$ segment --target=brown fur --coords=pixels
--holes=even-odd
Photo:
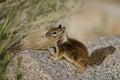
[[[109,47],[105,47],[98,49],[94,50],[90,56],[89,61],[89,65],[93,66],[94,65],[100,65],[104,60],[107,56],[113,54],[114,50],[115,52],[115,47],[111,46],[107,46]]]
[[[56,54],[52,55],[51,58],[53,60],[57,60],[63,57],[69,62],[75,65],[78,69],[79,70],[75,71],[81,73],[85,71],[87,67],[87,64],[91,65],[95,65],[93,64],[98,65],[102,63],[102,62],[108,54],[112,54],[115,50],[116,49],[112,46],[111,46],[104,48],[100,49],[100,50],[98,49],[94,51],[93,52],[91,56],[89,57],[87,49],[87,47],[82,43],[81,42],[74,39],[69,38],[66,33],[65,31],[65,27],[62,27],[60,24],[57,28],[53,28],[49,30],[46,34],[47,37],[55,41],[57,50]]]

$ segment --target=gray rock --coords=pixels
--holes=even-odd
[[[99,39],[87,42],[85,44],[88,48],[89,53],[91,54],[93,50],[107,46],[112,45],[116,48],[116,49],[115,53],[105,59],[103,63],[99,66],[95,66],[95,67],[88,66],[88,67],[85,72],[81,74],[75,73],[76,67],[73,65],[69,63],[64,59],[61,59],[57,61],[53,61],[48,57],[52,54],[54,54],[54,53],[53,49],[45,50],[30,50],[22,51],[18,53],[17,54],[13,59],[12,63],[9,64],[15,64],[13,65],[9,65],[8,72],[6,76],[10,79],[8,80],[14,80],[16,66],[17,64],[17,57],[22,56],[22,61],[21,65],[19,69],[22,72],[23,76],[23,80],[120,80],[120,35],[116,35],[118,36],[107,37],[103,37]]]

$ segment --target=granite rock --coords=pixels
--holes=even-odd
[[[95,67],[88,66],[88,67],[85,72],[81,74],[75,73],[76,67],[73,65],[69,63],[64,59],[61,59],[57,61],[53,61],[49,58],[51,54],[54,54],[54,50],[51,48],[47,50],[27,50],[18,52],[16,56],[13,59],[8,68],[8,72],[6,76],[8,77],[8,80],[14,80],[17,64],[17,57],[21,56],[22,58],[22,60],[21,65],[19,69],[20,71],[23,75],[23,80],[119,80],[120,78],[120,35],[115,36],[103,37],[96,40],[85,42],[85,44],[87,47],[90,55],[95,49],[98,49],[107,46],[111,45],[115,47],[116,49],[115,53],[106,58],[102,64],[98,66],[93,66]]]

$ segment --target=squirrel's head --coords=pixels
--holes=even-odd
[[[45,35],[50,39],[57,41],[62,38],[65,33],[65,27],[64,27],[61,25],[57,26],[59,27],[53,28],[52,28],[49,30],[48,31]]]

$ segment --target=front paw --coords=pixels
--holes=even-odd
[[[50,59],[54,60],[55,61],[58,59],[56,57],[52,55],[51,57],[50,55]]]

